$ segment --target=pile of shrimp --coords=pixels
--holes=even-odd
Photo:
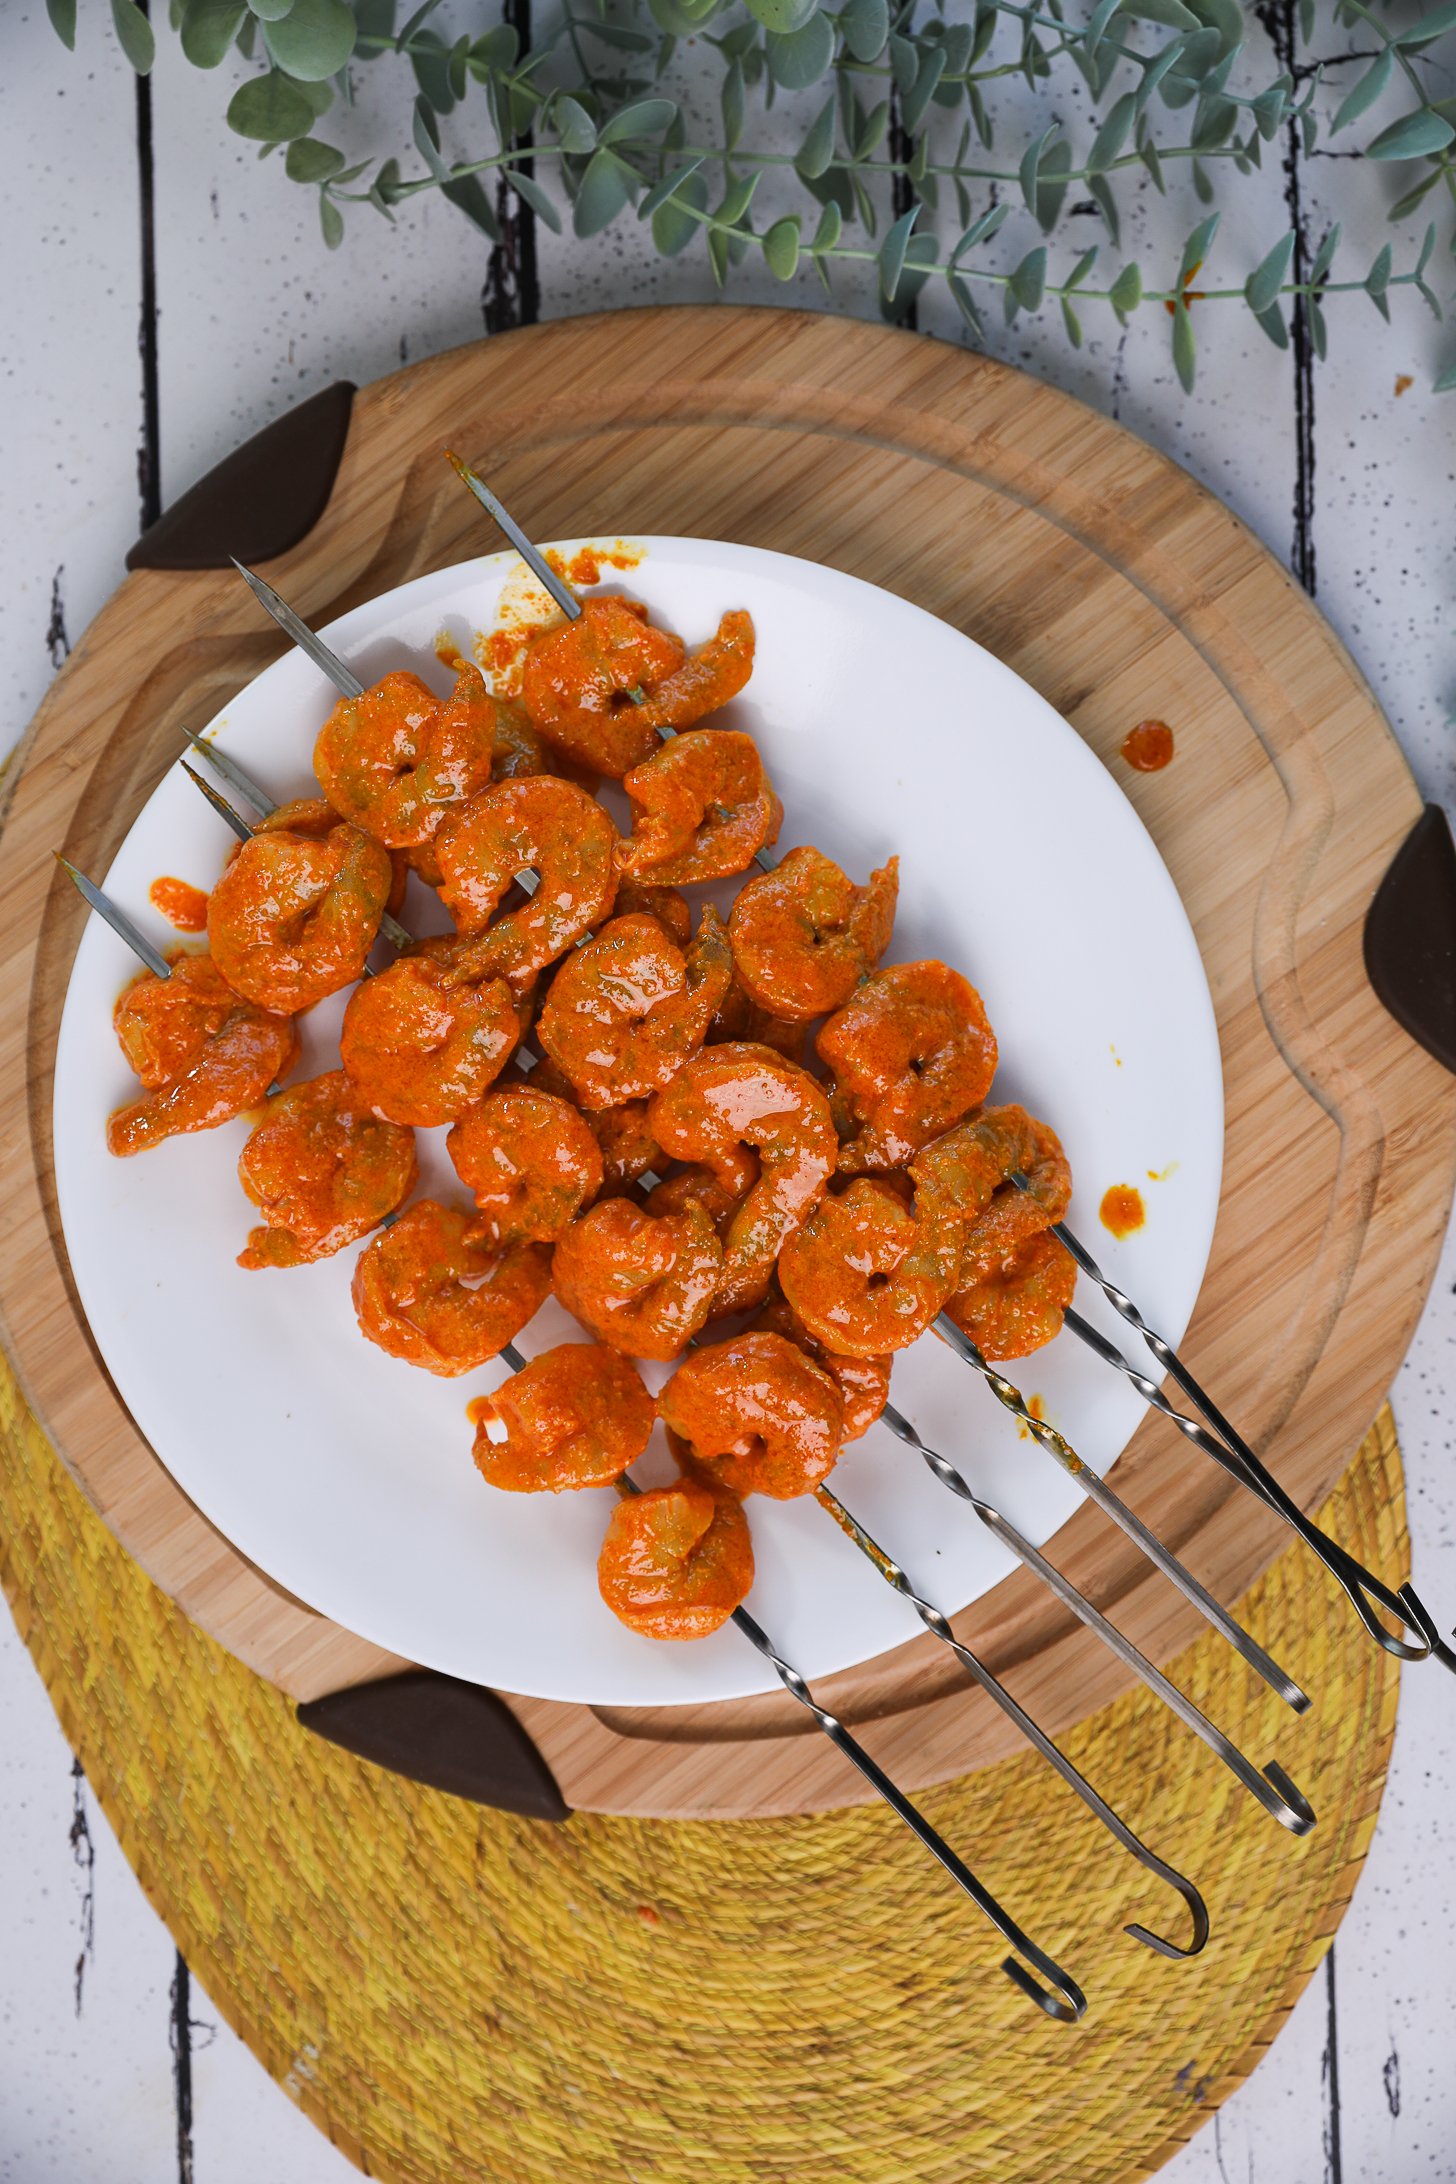
[[[470,1374],[498,1357],[553,1294],[582,1328],[469,1405],[475,1464],[488,1484],[510,1493],[618,1488],[598,1565],[604,1602],[634,1632],[681,1641],[716,1631],[748,1595],[755,1565],[745,1500],[812,1494],[886,1405],[892,1358],[946,1314],[992,1359],[1016,1359],[1052,1340],[1071,1301],[1076,1268],[1054,1231],[1067,1210],[1072,1178],[1055,1133],[1016,1104],[988,1104],[998,1049],[978,993],[955,968],[930,959],[887,964],[899,885],[896,859],[858,881],[809,845],[769,860],[784,817],[756,744],[722,712],[750,678],[755,633],[738,611],[694,654],[635,601],[600,592],[529,640],[516,701],[492,693],[478,667],[460,660],[447,698],[404,671],[335,706],[314,747],[321,796],[281,807],[238,848],[208,898],[207,949],[133,981],[116,1004],[116,1032],[143,1090],[108,1126],[118,1156],[244,1116],[240,1182],[259,1217],[238,1258],[249,1270],[301,1266],[360,1244],[351,1290],[361,1334],[392,1357],[441,1376]],[[292,1084],[301,1015],[347,988],[338,1068]],[[434,889],[452,929],[385,956],[380,921],[404,908],[407,887]],[[415,1131],[443,1127],[460,1197],[419,1197]],[[625,1481],[660,1420],[678,1469],[674,1483],[634,1492]],[[727,917],[683,891],[741,878]],[[654,1398],[638,1367],[673,1368]]]

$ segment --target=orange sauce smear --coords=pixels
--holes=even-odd
[[[1116,1237],[1123,1238],[1142,1228],[1145,1221],[1145,1210],[1141,1193],[1132,1185],[1118,1184],[1109,1188],[1102,1198],[1099,1214],[1103,1226]]]
[[[1172,730],[1162,721],[1148,719],[1134,727],[1121,745],[1121,756],[1135,770],[1148,773],[1160,770],[1169,764],[1174,754],[1174,739]]]
[[[154,880],[149,890],[149,898],[154,907],[180,932],[199,933],[206,930],[208,898],[205,892],[179,879],[164,876]]]
[[[508,582],[500,600],[498,625],[492,632],[478,634],[475,645],[476,658],[497,696],[510,697],[518,693],[525,653],[533,636],[559,619],[558,609],[523,567],[520,584]],[[620,540],[587,544],[569,556],[549,548],[543,558],[574,591],[586,590],[600,583],[605,569],[629,570],[641,563],[642,551]]]
[[[1034,1393],[1028,1397],[1026,1406],[1032,1417],[1039,1422],[1046,1422],[1045,1398],[1041,1395]],[[1029,1427],[1024,1423],[1018,1423],[1017,1428],[1018,1437],[1025,1439],[1032,1438]]]

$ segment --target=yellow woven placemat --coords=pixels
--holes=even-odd
[[[872,1809],[794,1821],[689,1825],[579,1817],[560,1830],[487,1813],[368,1768],[298,1730],[286,1700],[192,1627],[119,1548],[70,1482],[0,1366],[0,1577],[66,1731],[135,1871],[215,2004],[309,2116],[369,2174],[407,2184],[791,2184],[1042,2184],[1065,2171],[1087,2184],[1128,2184],[1153,2172],[1251,2070],[1317,1965],[1348,1901],[1383,1789],[1398,1687],[1394,1664],[1368,1644],[1311,1558],[1292,1546],[1245,1600],[1243,1617],[1317,1697],[1313,1716],[1298,1724],[1209,1636],[1174,1663],[1174,1676],[1258,1760],[1281,1756],[1316,1805],[1320,1825],[1297,1843],[1257,1809],[1213,1758],[1141,1690],[1103,1709],[1065,1740],[1069,1751],[1139,1831],[1205,1889],[1215,1933],[1203,1957],[1185,1965],[1154,1958],[1118,1930],[1132,1916],[1181,1935],[1181,1912],[1030,1754],[924,1797],[931,1818],[1089,1993],[1089,2016],[1071,2030],[1044,2021],[997,1972],[998,1940],[891,1817]],[[1400,1452],[1385,1412],[1326,1506],[1329,1526],[1387,1578],[1405,1572]]]

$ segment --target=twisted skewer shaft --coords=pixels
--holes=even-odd
[[[898,1438],[919,1455],[939,1481],[968,1505],[979,1520],[1133,1671],[1223,1762],[1266,1811],[1296,1836],[1306,1833],[1315,1823],[1315,1812],[1286,1772],[1274,1761],[1261,1770],[1248,1760],[1159,1669],[1034,1548],[999,1511],[976,1495],[954,1465],[925,1443],[908,1419],[888,1404],[881,1419]]]

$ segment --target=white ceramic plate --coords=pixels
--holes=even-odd
[[[759,740],[787,813],[780,848],[813,841],[859,878],[898,850],[903,882],[891,958],[944,957],[981,989],[1004,1056],[994,1096],[1022,1100],[1061,1132],[1077,1179],[1072,1222],[1172,1340],[1185,1329],[1204,1269],[1220,1191],[1222,1078],[1212,1009],[1193,933],[1160,857],[1114,780],[1049,705],[982,648],[914,606],[826,567],[730,545],[658,537],[632,542],[641,562],[622,582],[690,643],[701,642],[727,607],[748,607],[757,626],[757,667],[732,716]],[[54,1109],[58,1197],[76,1283],[102,1354],[143,1435],[204,1514],[274,1580],[340,1623],[413,1660],[511,1691],[582,1703],[647,1704],[736,1696],[771,1687],[760,1657],[731,1627],[698,1645],[657,1645],[625,1631],[600,1602],[593,1569],[612,1494],[524,1497],[486,1488],[472,1466],[465,1402],[503,1377],[501,1366],[449,1382],[387,1357],[357,1333],[349,1296],[355,1250],[299,1271],[244,1273],[234,1262],[252,1220],[234,1173],[247,1125],[176,1139],[128,1161],[107,1155],[104,1119],[136,1089],[111,1032],[111,1007],[136,965],[96,918],[79,945],[59,1037]],[[815,1504],[750,1503],[758,1573],[749,1605],[786,1655],[811,1677],[862,1661],[919,1630],[912,1615]],[[928,1336],[895,1363],[895,1401],[1034,1542],[1044,1542],[1076,1509],[1077,1490],[944,1347]],[[929,1597],[953,1612],[1007,1574],[1008,1556],[882,1426],[842,1458],[834,1485]],[[447,688],[435,641],[447,630],[465,651],[521,591],[521,565],[503,553],[423,577],[341,619],[322,634],[367,681],[403,664]],[[218,737],[279,799],[311,790],[310,747],[333,697],[321,674],[296,652],[269,667],[213,724]],[[208,888],[230,846],[226,829],[175,769],[142,809],[103,884],[159,946],[176,938],[147,902],[150,882],[166,873]],[[1099,1472],[1108,1468],[1142,1416],[1138,1396],[1066,1334],[1013,1372]],[[1145,1229],[1119,1245],[1097,1225],[1103,1190],[1134,1182],[1149,1207]],[[302,1075],[335,1065],[339,999],[309,1017]],[[425,1190],[461,1196],[437,1133],[419,1133]],[[552,1304],[521,1338],[528,1352],[581,1332]],[[1078,1306],[1116,1331],[1084,1280]],[[666,1457],[650,1449],[638,1475],[668,1476]]]

